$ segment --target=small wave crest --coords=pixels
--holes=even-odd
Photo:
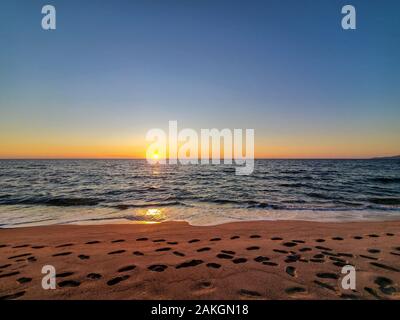
[[[27,199],[5,199],[0,202],[0,204],[5,205],[39,205],[52,206],[61,207],[82,206],[95,206],[99,204],[102,200],[94,198],[41,198],[37,199],[33,198]]]
[[[400,205],[400,198],[371,198],[368,200],[372,203],[382,205],[394,205],[392,206]]]

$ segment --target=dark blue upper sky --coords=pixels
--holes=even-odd
[[[139,140],[149,128],[166,126],[168,120],[178,120],[183,127],[204,128],[256,128],[257,151],[260,156],[276,155],[309,156],[359,156],[400,152],[400,89],[400,2],[396,0],[373,1],[306,0],[280,1],[164,0],[97,1],[55,0],[42,1],[2,0],[0,6],[0,132],[3,138],[23,146],[21,139],[30,139],[37,143],[50,136],[61,141],[70,140],[67,145],[72,148],[81,140],[101,146],[102,141],[112,144],[119,141]],[[41,30],[41,6],[51,4],[57,8],[57,31]],[[355,5],[357,12],[357,30],[345,31],[341,28],[341,7],[346,4]]]

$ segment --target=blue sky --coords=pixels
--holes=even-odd
[[[35,146],[44,145],[50,148],[56,144],[66,150],[88,147],[110,151],[115,144],[115,155],[123,152],[117,148],[142,148],[145,132],[152,127],[167,127],[167,120],[177,120],[183,127],[202,128],[254,128],[256,132],[256,151],[259,156],[322,157],[357,157],[400,153],[400,62],[400,2],[395,0],[375,1],[341,1],[329,0],[275,1],[169,0],[147,1],[39,1],[3,0],[0,5],[0,143],[4,157],[18,156],[35,154]],[[57,8],[57,31],[41,30],[41,6],[51,4]],[[357,30],[346,31],[341,28],[341,7],[346,4],[355,5],[357,12]],[[37,156],[47,156],[41,150]]]

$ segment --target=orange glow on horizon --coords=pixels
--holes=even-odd
[[[146,159],[147,144],[143,139],[136,137],[130,137],[96,140],[91,139],[81,140],[77,137],[65,138],[63,144],[56,143],[63,140],[51,135],[47,135],[41,139],[15,138],[4,136],[0,137],[0,159]],[[400,154],[400,142],[396,139],[373,139],[369,137],[351,138],[322,137],[317,135],[310,137],[275,137],[270,139],[262,138],[255,141],[255,158],[259,159],[340,158],[369,158],[383,156],[394,156]],[[155,160],[160,160],[160,155],[156,153],[151,157]]]

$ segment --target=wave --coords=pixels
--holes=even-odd
[[[140,208],[159,207],[166,207],[171,206],[186,205],[182,203],[177,201],[171,201],[173,202],[155,203],[133,204],[120,204],[109,206],[111,207],[122,211],[123,210],[127,210],[133,208]]]
[[[37,205],[52,206],[61,207],[82,206],[96,206],[103,200],[94,198],[41,198],[37,199],[31,198],[29,199],[11,199],[1,200],[0,203],[2,205]]]
[[[301,183],[282,183],[280,184],[279,185],[279,186],[287,188],[293,188],[312,187],[312,186],[307,184]]]
[[[372,203],[382,205],[394,205],[392,206],[400,205],[400,198],[369,198],[371,199],[367,199]]]
[[[400,183],[400,177],[377,177],[369,179],[372,182],[376,182],[384,184],[395,183]]]

